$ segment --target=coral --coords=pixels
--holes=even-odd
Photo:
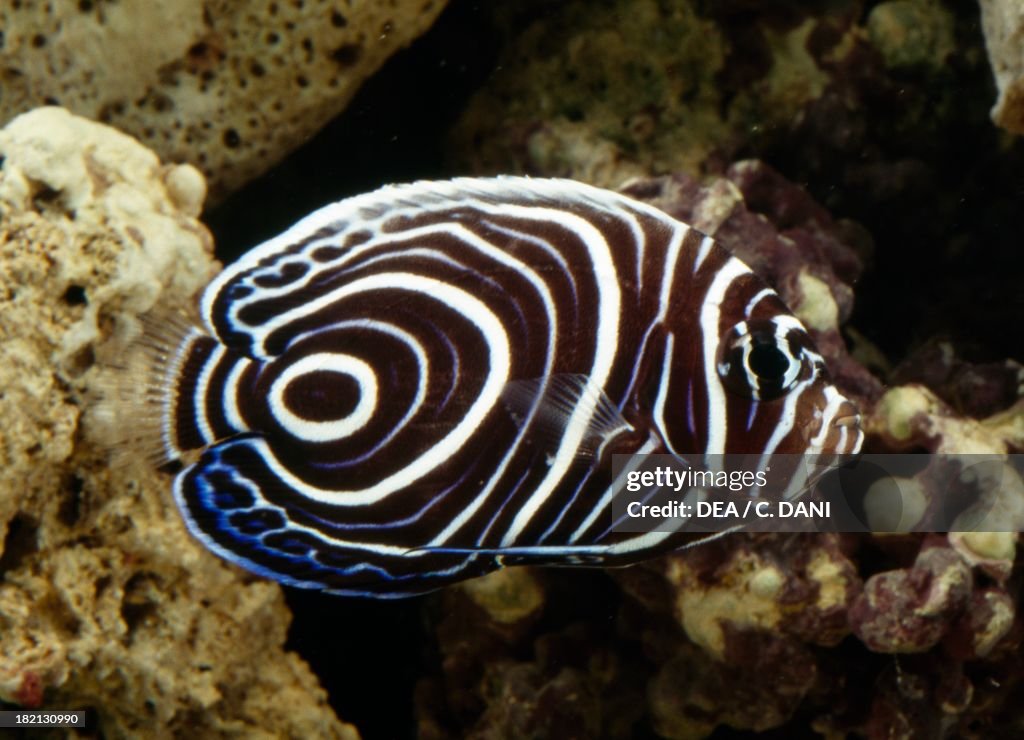
[[[724,727],[789,735],[812,729],[825,736],[910,737],[977,736],[977,728],[1010,726],[1020,718],[1013,699],[1021,687],[1019,581],[1014,575],[1018,534],[1013,531],[967,531],[944,534],[735,534],[623,569],[608,570],[614,594],[574,573],[499,572],[446,593],[436,635],[441,659],[420,684],[417,705],[421,733],[426,737],[499,736],[560,731],[569,723],[575,737],[627,737],[640,726],[667,738],[704,738]],[[969,363],[946,342],[926,342],[887,372],[894,385],[886,388],[859,358],[879,356],[862,338],[857,354],[847,350],[843,329],[853,314],[853,288],[873,254],[872,239],[855,223],[835,219],[803,190],[760,161],[748,160],[724,168],[724,176],[699,180],[683,174],[632,179],[621,189],[713,234],[777,288],[813,334],[841,388],[860,402],[871,452],[936,452],[944,455],[902,482],[908,497],[902,524],[911,525],[939,516],[950,477],[961,473],[957,456],[974,452],[995,456],[1024,449],[1024,387],[1016,361]],[[1011,466],[1003,464],[974,474],[1001,477],[998,485],[984,482],[993,499],[984,502],[999,530],[1024,520],[1024,482]],[[614,697],[630,697],[620,715],[610,712]]]
[[[975,53],[957,34],[958,13],[938,0],[896,0],[875,5],[865,17],[861,3],[842,2],[821,6],[756,6],[746,2],[697,3],[690,0],[627,2],[607,0],[597,3],[572,2],[541,14],[496,3],[495,24],[507,38],[496,72],[466,110],[452,137],[452,154],[456,163],[477,172],[519,171],[570,176],[614,188],[639,170],[646,174],[717,171],[740,154],[774,155],[799,147],[795,163],[821,177],[860,177],[898,174],[892,170],[909,162],[889,162],[885,145],[904,140],[917,152],[924,143],[946,144],[945,129],[975,105],[951,79],[973,74]]]
[[[567,3],[548,11],[554,14],[530,24],[505,48],[496,73],[485,90],[476,95],[453,134],[457,160],[475,172],[524,172],[566,176],[616,188],[627,177],[649,172],[653,161],[660,163],[659,171],[692,169],[710,152],[724,133],[715,108],[720,104],[713,79],[723,63],[724,41],[711,23],[699,17],[688,2],[666,4],[643,0],[639,2]],[[515,16],[503,20],[509,26],[515,26]]]
[[[444,1],[328,3],[317,0],[253,4],[191,0],[173,3],[83,1],[75,3],[5,3],[0,6],[0,87],[0,124],[38,105],[59,104],[81,115],[107,122],[139,138],[166,160],[191,162],[206,174],[216,199],[270,168],[342,110],[365,79],[389,57],[428,28],[445,5]]]
[[[953,736],[966,736],[1012,707],[1012,697],[1021,684],[1016,662],[1021,638],[1016,586],[971,563],[945,536],[868,537],[844,535],[737,535],[609,573],[621,591],[615,600],[577,574],[514,569],[448,590],[443,596],[436,636],[440,653],[436,674],[423,677],[416,692],[420,734],[428,738],[517,736],[630,737],[642,725],[667,738],[703,738],[724,726],[760,732],[782,727],[786,735],[808,726],[827,736],[934,737],[939,724],[953,729]],[[500,604],[483,605],[469,595],[472,590],[506,594]],[[509,613],[521,615],[513,624],[505,621]]]
[[[678,622],[691,641],[719,660],[735,657],[743,647],[732,638],[751,631],[798,635],[803,642],[827,645],[837,644],[846,634],[845,608],[861,585],[851,562],[843,555],[835,538],[784,538],[780,541],[769,537],[743,543],[724,553],[717,547],[698,548],[683,556],[664,560],[664,576],[674,596],[673,611]]]
[[[887,67],[895,69],[919,66],[934,69],[940,68],[955,51],[954,18],[940,3],[933,0],[892,0],[876,5],[871,11],[867,20],[867,32],[873,45],[881,54]]]
[[[138,327],[135,317],[161,302],[187,301],[217,270],[209,234],[196,219],[206,193],[203,177],[191,166],[162,165],[158,157],[128,136],[56,108],[43,108],[15,118],[0,133],[0,401],[0,574],[0,698],[31,707],[91,708],[104,737],[238,736],[355,737],[355,730],[336,719],[308,666],[282,649],[290,616],[277,585],[257,581],[217,560],[189,538],[170,498],[167,477],[139,465],[110,466],[111,451],[102,447],[103,426],[86,434],[84,400],[99,380],[94,358],[107,356]]]
[[[865,584],[863,590],[848,611],[852,630],[868,648],[876,652],[897,653],[923,652],[934,646],[948,630],[952,621],[963,612],[972,591],[972,575],[969,567],[954,550],[939,543],[929,546],[925,543],[911,568],[883,572],[872,576]]]
[[[694,173],[727,162],[747,138],[756,141],[786,127],[835,83],[835,69],[862,56],[863,43],[851,9],[820,17],[773,17],[769,10],[761,23],[731,23],[730,14],[748,12],[719,2],[713,9],[688,0],[641,2],[567,3],[542,15],[496,10],[498,26],[509,36],[494,76],[470,104],[452,135],[453,159],[474,172],[512,171],[572,177],[615,188],[630,176],[681,171]],[[723,81],[737,83],[731,93]]]
[[[814,688],[821,672],[812,645],[835,646],[847,635],[846,612],[861,586],[855,567],[841,549],[838,537],[770,536],[757,538],[741,537],[696,548],[621,573],[617,579],[627,594],[642,598],[645,570],[666,580],[672,616],[690,642],[678,644],[657,659],[662,662],[650,685],[650,709],[655,727],[666,737],[703,737],[720,724],[761,731],[785,722]],[[665,628],[654,621],[644,638],[650,644],[666,638],[655,634]],[[665,608],[655,602],[654,611]]]
[[[922,450],[949,456],[945,462],[935,460],[908,482],[921,500],[906,525],[913,526],[943,508],[950,476],[962,474],[956,463],[956,455],[998,456],[1024,449],[1024,390],[1020,389],[988,418],[976,419],[958,412],[936,395],[931,388],[918,384],[909,384],[888,389],[865,419],[865,427],[881,449],[888,451]],[[950,544],[970,566],[974,566],[1004,585],[1013,570],[1020,530],[1024,528],[1024,482],[1019,471],[1012,466],[987,464],[979,474],[990,476],[977,507],[993,522],[993,532],[984,532],[984,521],[970,521],[970,510],[963,515],[973,531],[949,533]],[[959,362],[955,364],[961,377],[974,378],[981,398],[990,399],[999,395],[1005,378],[1003,373],[990,371],[1000,366],[987,363],[980,366]],[[960,386],[947,384],[947,374],[929,362],[935,373],[928,373],[934,389],[956,395]],[[903,371],[914,375],[915,362],[908,361]],[[977,382],[981,377],[990,379],[987,385]],[[1013,369],[1014,363],[1008,363],[1002,367]],[[928,357],[931,353],[925,352],[918,357]]]
[[[1024,134],[1024,51],[1020,43],[1021,34],[1024,29],[1024,7],[1012,0],[980,0],[983,27],[989,60],[998,88],[998,96],[991,113],[993,120],[1002,127],[1016,134]]]
[[[980,419],[997,413],[1013,404],[1024,385],[1024,365],[1010,358],[1001,362],[971,363],[959,357],[953,344],[947,340],[933,340],[916,348],[891,372],[891,380],[894,385],[918,383],[929,387],[959,415]]]
[[[979,420],[959,414],[927,387],[916,383],[888,388],[865,421],[865,428],[890,450],[908,450],[923,448],[932,452],[954,454],[1003,454],[1024,448],[1024,403],[1017,399],[1013,405],[999,411],[988,418]]]
[[[524,568],[512,568],[452,587],[441,594],[441,618],[436,627],[443,675],[423,677],[416,690],[419,738],[512,737],[628,738],[643,712],[643,676],[638,655],[618,652],[605,624],[584,621],[592,616],[593,594],[584,578],[566,579]],[[538,634],[538,620],[553,613],[562,613],[562,627]]]

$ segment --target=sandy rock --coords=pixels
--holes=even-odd
[[[85,0],[72,3],[3,3],[0,7],[0,86],[0,124],[38,105],[59,104],[81,115],[107,122],[139,138],[166,160],[191,162],[207,175],[215,199],[271,167],[342,110],[362,83],[390,56],[426,30],[446,4],[445,0],[329,3],[317,1],[250,3],[182,1],[169,4],[130,0],[115,3]]]
[[[0,437],[0,624],[0,699],[29,707],[92,708],[104,737],[241,736],[356,737],[354,729],[337,721],[308,666],[282,649],[290,616],[278,587],[229,568],[190,539],[170,499],[167,477],[135,465],[110,466],[110,453],[85,431],[85,401],[98,380],[93,358],[109,354],[110,336],[132,333],[136,316],[160,302],[186,302],[217,270],[209,234],[196,219],[206,189],[201,175],[192,167],[162,165],[157,156],[126,135],[55,108],[43,108],[14,119],[0,134]]]
[[[1024,35],[1024,6],[1014,0],[980,0],[983,27],[989,59],[999,92],[997,100],[992,109],[992,118],[1000,126],[1014,133],[1024,134],[1024,46],[1021,42]]]

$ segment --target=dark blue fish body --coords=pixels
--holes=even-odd
[[[612,453],[733,453],[854,452],[861,441],[853,407],[831,384],[806,332],[772,290],[712,239],[652,208],[615,193],[567,181],[500,178],[394,186],[325,207],[238,260],[211,283],[201,298],[202,327],[164,326],[143,383],[159,400],[162,455],[167,460],[188,459],[190,449],[203,452],[175,478],[174,495],[191,532],[216,553],[251,570],[293,586],[384,597],[414,594],[514,563],[623,565],[673,547],[677,539],[666,533],[624,534],[611,531]]]

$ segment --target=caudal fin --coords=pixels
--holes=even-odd
[[[98,383],[99,397],[90,410],[92,434],[113,450],[115,463],[126,463],[139,458],[156,467],[179,461],[185,452],[208,444],[199,430],[196,417],[195,390],[206,361],[218,345],[188,316],[178,312],[152,312],[140,318],[142,332],[116,356],[101,362],[100,378]]]

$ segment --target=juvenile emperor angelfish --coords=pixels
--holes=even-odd
[[[823,359],[776,293],[713,239],[651,207],[619,194],[566,180],[495,178],[391,186],[324,207],[228,266],[201,294],[201,326],[150,320],[130,384],[137,389],[131,424],[152,419],[162,460],[180,463],[172,490],[188,529],[206,546],[230,562],[288,585],[346,594],[391,597],[420,593],[510,564],[626,565],[677,545],[669,532],[632,534],[612,531],[612,453],[856,453],[862,440],[855,408],[829,381]]]

